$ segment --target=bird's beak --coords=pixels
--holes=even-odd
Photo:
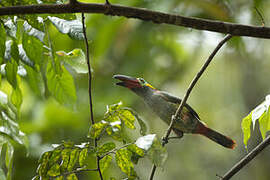
[[[118,82],[115,84],[121,86],[126,87],[131,89],[134,88],[141,87],[141,85],[138,80],[137,78],[127,76],[123,75],[115,75],[112,77],[119,80],[122,82]]]

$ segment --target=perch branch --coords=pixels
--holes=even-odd
[[[234,36],[245,36],[263,38],[270,38],[270,27],[253,26],[233,23],[211,20],[204,19],[191,17],[187,17],[178,15],[149,10],[141,8],[123,6],[119,5],[108,4],[84,3],[78,2],[74,3],[74,0],[72,0],[67,4],[59,4],[37,5],[20,6],[4,7],[0,7],[0,15],[7,15],[30,14],[50,14],[73,13],[77,13],[81,12],[88,13],[95,13],[108,15],[115,16],[123,16],[127,18],[134,18],[146,21],[151,21],[158,24],[167,24],[186,27],[200,30],[204,30],[222,33],[226,34],[230,34]]]
[[[164,136],[162,145],[165,146],[168,142],[169,136],[172,130],[173,126],[174,123],[179,116],[190,94],[194,86],[195,86],[199,79],[207,68],[210,63],[218,51],[228,40],[232,38],[232,35],[226,35],[223,39],[223,40],[219,42],[219,43],[203,65],[199,72],[196,75],[190,84],[184,96],[184,97],[175,113],[172,117],[169,127]],[[153,165],[149,180],[153,180],[154,175],[156,170],[156,166],[154,165]]]
[[[223,180],[228,180],[238,172],[254,158],[264,149],[270,144],[270,136],[267,137],[267,138],[256,147],[248,154],[242,159],[237,163],[222,177],[220,178]]]

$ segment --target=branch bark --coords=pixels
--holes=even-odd
[[[270,136],[267,137],[267,138],[256,147],[248,154],[242,159],[237,163],[222,177],[220,178],[223,180],[228,180],[238,172],[245,166],[254,158],[264,149],[269,145],[270,145]]]
[[[230,34],[234,36],[245,36],[261,38],[270,38],[270,28],[268,27],[252,26],[240,24],[218,21],[189,17],[149,10],[141,8],[130,7],[110,4],[83,3],[77,2],[75,3],[62,4],[42,5],[16,6],[10,7],[0,7],[0,15],[7,15],[30,14],[49,14],[72,13],[76,13],[80,12],[89,13],[95,13],[108,15],[115,16],[123,16],[129,18],[133,18],[140,19],[146,21],[151,21],[158,24],[167,24],[192,28],[200,30],[204,30],[222,33],[226,34]]]
[[[176,121],[177,117],[179,117],[182,110],[194,86],[195,86],[199,79],[207,68],[214,57],[218,51],[228,40],[232,38],[232,35],[226,35],[223,40],[219,42],[219,43],[214,50],[210,55],[200,70],[196,75],[190,84],[188,88],[186,93],[185,93],[184,97],[175,113],[175,115],[173,115],[168,129],[166,132],[164,138],[163,136],[163,141],[162,146],[164,146],[168,143],[168,139],[173,127],[174,122]],[[153,165],[152,170],[150,175],[149,180],[153,180],[156,169],[156,167],[157,166]]]

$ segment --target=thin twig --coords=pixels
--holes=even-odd
[[[201,30],[205,30],[227,34],[230,34],[234,36],[245,36],[263,38],[270,38],[270,27],[254,26],[246,25],[226,22],[210,20],[198,18],[181,16],[180,15],[172,14],[149,10],[141,8],[123,6],[112,4],[111,3],[109,7],[107,4],[85,3],[78,2],[73,5],[69,3],[67,4],[49,4],[20,6],[4,7],[0,7],[0,15],[7,15],[30,14],[50,14],[73,13],[77,13],[81,12],[88,13],[97,13],[106,15],[117,16],[123,16],[129,18],[134,18],[146,21],[151,21],[158,24],[169,24],[173,25],[186,27]]]
[[[70,5],[74,5],[79,2],[76,1],[78,0],[69,0]]]
[[[248,154],[242,159],[237,163],[222,177],[220,178],[223,180],[228,180],[238,172],[245,166],[254,158],[264,149],[269,145],[270,145],[270,137],[269,135],[266,139],[257,146]]]
[[[63,173],[57,176],[56,176],[52,178],[56,178],[62,176],[66,176],[70,174],[83,172],[90,171],[98,171],[98,169],[86,169],[78,168],[78,169]]]
[[[92,78],[91,67],[89,54],[89,50],[88,39],[86,34],[85,21],[85,17],[83,12],[82,15],[82,22],[84,38],[85,42],[86,50],[86,58],[88,70],[88,92],[89,96],[90,112],[91,125],[93,125],[95,124],[93,112],[93,105],[92,100],[93,102],[92,93]],[[100,179],[103,180],[103,178],[100,167],[100,158],[101,157],[97,156],[97,169],[99,173]],[[94,146],[96,149],[98,145],[97,140],[98,139],[94,139]]]
[[[168,139],[173,127],[173,125],[177,118],[180,114],[191,92],[193,88],[196,84],[199,79],[210,63],[218,51],[222,46],[222,45],[230,39],[232,38],[232,35],[226,35],[223,39],[223,40],[219,42],[219,43],[203,65],[199,72],[196,75],[190,84],[184,96],[184,97],[175,113],[175,115],[173,115],[168,129],[166,132],[164,138],[163,136],[163,141],[162,145],[164,146],[168,143]],[[152,180],[154,176],[156,170],[156,166],[154,164],[150,175],[149,180]]]
[[[115,152],[116,151],[117,151],[126,147],[132,144],[135,144],[133,143],[130,143],[126,144],[123,146],[117,148],[111,149],[113,150],[109,151],[103,155],[99,157],[101,158],[99,159],[101,159],[110,154]]]

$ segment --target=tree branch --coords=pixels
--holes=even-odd
[[[192,28],[200,30],[204,30],[222,33],[226,34],[230,34],[234,36],[245,36],[263,38],[270,38],[270,27],[253,26],[217,21],[183,16],[153,11],[141,8],[130,7],[117,5],[107,4],[85,3],[75,2],[77,3],[61,4],[36,5],[22,6],[4,7],[0,7],[0,15],[7,15],[30,14],[49,14],[72,13],[76,13],[80,12],[89,13],[96,13],[114,16],[123,16],[129,18],[133,18],[140,19],[146,21],[151,21],[155,23],[162,24],[162,23],[167,24]]]
[[[269,145],[270,145],[270,136],[267,137],[267,138],[256,147],[248,154],[242,159],[237,163],[222,177],[220,178],[223,180],[228,180],[238,172],[254,158],[265,148]]]
[[[91,125],[93,125],[95,124],[93,112],[92,94],[92,78],[91,67],[89,53],[89,48],[88,39],[86,34],[85,21],[85,17],[83,12],[82,14],[82,19],[83,33],[85,42],[86,50],[86,58],[88,70],[88,92],[89,96],[90,112]],[[103,180],[103,178],[100,167],[100,158],[101,157],[97,156],[96,162],[97,166],[97,169],[99,173],[100,179]],[[94,139],[94,146],[96,149],[98,145],[97,140],[98,139]]]
[[[214,50],[210,55],[200,70],[196,75],[190,84],[184,96],[184,97],[175,113],[172,117],[168,130],[166,132],[164,138],[163,136],[163,141],[162,146],[164,146],[168,143],[168,139],[173,127],[174,122],[176,121],[177,117],[179,117],[182,110],[193,88],[196,84],[199,79],[207,68],[210,63],[218,51],[222,46],[226,42],[233,37],[231,36],[233,35],[226,35],[223,40],[220,42],[219,43]],[[153,165],[151,173],[149,180],[153,180],[154,175],[156,170],[156,166],[154,165]]]

